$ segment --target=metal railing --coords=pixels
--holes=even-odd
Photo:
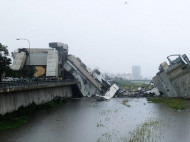
[[[55,85],[60,85],[65,84],[69,82],[77,82],[75,83],[79,82],[75,79],[65,79],[63,80],[56,80],[48,81],[42,80],[44,81],[17,81],[13,82],[15,81],[9,82],[0,82],[0,90],[5,89],[15,88],[30,87],[42,86]]]

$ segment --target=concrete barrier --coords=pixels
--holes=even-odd
[[[60,97],[67,98],[72,97],[72,85],[66,85],[62,86],[56,86],[41,88],[32,89],[8,92],[0,93],[0,114],[5,114],[16,110],[20,107],[23,106],[25,107],[34,102],[35,103],[38,105],[38,104],[42,104],[51,101],[54,97],[58,96]]]

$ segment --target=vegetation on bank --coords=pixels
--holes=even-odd
[[[159,138],[160,140],[163,132],[163,130],[161,128],[163,127],[163,123],[161,121],[149,120],[148,121],[143,123],[142,125],[138,125],[136,129],[131,132],[131,136],[129,140],[127,141],[130,142],[156,142]]]
[[[18,110],[10,113],[8,113],[4,115],[0,115],[0,130],[8,129],[13,128],[19,127],[27,123],[29,119],[29,114],[33,113],[34,112],[38,112],[36,111],[43,110],[53,108],[55,108],[61,105],[62,104],[66,103],[66,99],[60,99],[56,100],[53,100],[49,102],[39,105],[35,105],[37,104],[33,103],[26,107],[21,106]]]
[[[176,110],[181,110],[185,109],[184,105],[183,101],[184,103],[184,99],[182,98],[169,98],[161,97],[163,98],[160,97],[158,98],[147,98],[148,103],[149,102],[156,103],[162,103],[170,107],[175,109]]]
[[[122,104],[128,107],[130,107],[129,103],[128,105],[128,101],[129,100],[125,99],[123,101],[122,99]]]
[[[127,90],[136,90],[140,87],[143,87],[145,88],[149,85],[144,83],[139,82],[135,82],[137,83],[126,80],[120,79],[118,79],[114,81],[118,84],[119,88],[120,87]]]
[[[1,78],[4,73],[9,70],[10,70],[9,64],[10,66],[11,63],[11,59],[9,58],[9,54],[8,47],[4,45],[3,46],[0,42],[0,80],[1,82]]]
[[[127,136],[129,135],[123,137],[122,134],[118,133],[120,132],[113,129],[112,131],[102,134],[102,136],[98,138],[96,142],[111,142],[115,141],[120,142],[155,142],[161,140],[163,135],[164,131],[163,127],[167,126],[167,124],[165,124],[160,120],[152,120],[151,118],[149,119],[143,123],[139,125],[137,125],[135,129],[134,129],[129,132],[130,136]]]
[[[125,100],[122,100],[122,104],[125,105],[127,105],[128,100],[127,99],[123,99]]]

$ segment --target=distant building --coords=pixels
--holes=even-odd
[[[141,67],[137,65],[133,65],[132,68],[132,75],[134,80],[141,79],[142,79],[141,72]]]

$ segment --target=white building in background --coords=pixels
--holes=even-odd
[[[141,66],[137,65],[133,65],[132,68],[132,75],[134,80],[142,79],[141,72]]]

